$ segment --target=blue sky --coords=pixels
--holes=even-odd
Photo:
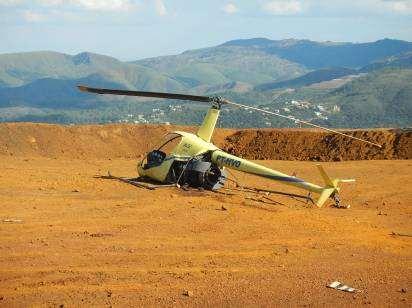
[[[261,37],[273,39],[300,38],[322,41],[343,41],[360,42],[373,41],[387,37],[412,41],[412,0],[258,0],[254,1],[240,0],[227,1],[222,0],[49,0],[0,0],[0,53],[42,50],[50,50],[74,54],[83,51],[89,51],[113,56],[123,60],[132,60],[147,57],[179,53],[185,50],[213,46],[231,39]]]

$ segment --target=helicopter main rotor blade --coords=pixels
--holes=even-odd
[[[335,133],[349,138],[369,144],[375,146],[382,149],[382,145],[366,140],[353,136],[343,133],[339,131],[324,127],[307,121],[301,120],[291,116],[288,116],[273,112],[255,107],[250,106],[237,103],[224,99],[220,101],[225,104],[231,105],[248,110],[253,110],[272,115],[287,119],[288,119],[295,122],[296,123],[300,123],[321,129],[327,131]]]
[[[77,85],[78,89],[83,92],[87,92],[91,93],[102,94],[121,95],[126,96],[149,97],[169,99],[186,100],[204,102],[212,102],[213,98],[212,97],[192,95],[169,93],[153,92],[141,91],[121,90],[113,89],[97,88],[89,87],[81,85]]]
[[[93,93],[100,94],[105,94],[129,96],[147,97],[151,97],[169,99],[186,100],[202,102],[207,102],[211,103],[216,102],[220,105],[221,104],[226,104],[231,105],[248,110],[253,110],[272,115],[290,120],[296,123],[300,123],[334,133],[359,141],[378,147],[378,148],[382,148],[382,145],[347,134],[343,133],[339,131],[327,128],[307,121],[301,120],[291,116],[288,116],[255,107],[236,103],[220,97],[212,97],[192,95],[181,94],[173,93],[151,92],[141,91],[121,90],[100,88],[94,88],[81,85],[77,86],[80,91]]]

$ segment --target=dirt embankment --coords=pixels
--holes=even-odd
[[[223,148],[230,153],[249,159],[268,160],[297,160],[330,161],[384,159],[412,159],[412,130],[389,129],[371,130],[357,130],[344,132],[360,138],[383,145],[381,149],[372,145],[351,139],[340,135],[311,130],[279,130],[245,130],[236,132],[225,139],[225,144]]]
[[[195,131],[194,127],[185,127],[161,125],[82,125],[71,126],[46,124],[20,123],[4,123],[0,125],[0,155],[15,156],[25,156],[59,158],[73,158],[77,159],[90,158],[102,159],[131,158],[136,158],[161,142],[162,138],[167,132],[175,130]],[[216,133],[217,142],[222,142],[227,134],[223,129]]]
[[[250,159],[291,160],[305,160],[328,161],[376,159],[412,159],[412,130],[362,130],[350,132],[355,136],[379,143],[384,146],[380,149],[342,136],[311,130],[293,129],[236,130],[224,129],[217,129],[213,138],[216,145],[235,155]],[[196,131],[196,127],[186,127],[159,125],[90,125],[68,126],[44,124],[20,123],[5,123],[0,125],[0,155],[15,156],[34,156],[54,158],[94,158],[98,159],[119,158],[137,158],[160,142],[163,135],[172,130]]]

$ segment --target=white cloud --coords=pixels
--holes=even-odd
[[[34,23],[38,22],[42,22],[46,20],[47,18],[45,15],[41,14],[28,10],[27,10],[23,12],[23,18],[28,22]]]
[[[66,20],[78,22],[91,17],[87,15],[90,12],[97,12],[106,13],[115,12],[126,13],[131,11],[138,7],[138,2],[135,0],[35,0],[31,1],[25,0],[14,0],[13,2],[17,6],[11,10],[13,10],[24,20],[29,23],[52,22]],[[6,4],[11,5],[12,0],[0,0],[0,6]],[[30,4],[35,2],[36,6]],[[27,7],[22,6],[24,3]]]
[[[388,6],[390,10],[391,10],[396,13],[404,14],[408,14],[412,13],[412,1],[386,1],[386,6]]]
[[[75,7],[86,10],[95,11],[126,11],[135,8],[137,5],[136,0],[35,0],[31,1],[25,0],[0,0],[0,5],[4,5],[11,6],[23,4],[33,6],[34,2],[38,9],[40,7],[59,7],[60,10],[62,6],[63,7],[67,8],[70,7]]]
[[[37,1],[40,5],[47,6],[56,6],[64,4],[65,1],[63,0],[37,0]]]
[[[222,7],[222,11],[228,14],[234,14],[239,11],[238,10],[238,9],[236,5],[232,3],[229,3],[227,4]]]
[[[0,0],[0,5],[7,6],[13,6],[21,4],[24,1],[22,0]]]
[[[392,15],[401,15],[412,14],[412,0],[363,0],[359,1],[337,0],[295,0],[300,1],[303,11],[313,16],[315,15],[333,17],[365,16],[367,17],[383,15],[389,16]]]
[[[163,16],[167,15],[167,10],[165,5],[162,0],[155,0],[155,8],[156,12],[159,16]]]
[[[74,4],[87,10],[102,11],[126,11],[134,7],[134,3],[132,1],[128,0],[70,0],[64,2],[70,2]],[[58,0],[50,0],[53,2],[58,2]]]
[[[292,15],[300,13],[303,11],[303,7],[300,1],[292,0],[279,0],[277,1],[272,1],[268,2],[263,5],[263,9],[267,12],[273,15]]]

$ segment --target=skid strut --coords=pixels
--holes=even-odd
[[[335,193],[331,196],[335,203],[333,206],[337,208],[347,209],[350,208],[350,205],[343,205],[341,202],[340,197],[338,193]]]

